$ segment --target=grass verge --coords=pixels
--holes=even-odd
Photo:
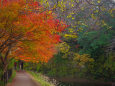
[[[27,72],[29,73],[33,76],[34,80],[41,84],[41,86],[56,86],[52,84],[53,83],[48,82],[47,77],[44,77],[41,73],[37,73],[29,71]]]
[[[9,80],[8,79],[8,83],[11,83],[16,74],[16,72],[17,71],[13,70],[12,74]]]

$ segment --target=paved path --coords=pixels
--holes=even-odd
[[[36,82],[32,80],[32,78],[28,73],[24,72],[20,71],[22,72],[18,72],[17,71],[16,76],[13,80],[13,82],[9,85],[7,86],[40,86],[38,82],[37,84]]]

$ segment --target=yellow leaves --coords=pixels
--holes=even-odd
[[[65,34],[64,37],[66,38],[70,37],[68,38],[77,38],[77,36],[75,35],[69,34]]]
[[[87,54],[85,54],[81,55],[77,53],[76,52],[73,60],[77,62],[79,66],[82,66],[86,64],[84,63],[90,62],[94,62],[94,59],[89,57],[91,56]]]
[[[112,13],[113,11],[113,9],[111,9],[110,8],[109,13]]]
[[[40,0],[40,1],[41,6],[44,2],[44,0]]]
[[[110,26],[106,23],[105,22],[104,20],[100,21],[102,22],[102,27],[106,26],[108,30],[109,29],[112,29],[112,26]]]
[[[74,2],[74,0],[71,0],[71,2]]]
[[[63,12],[66,6],[65,7],[66,3],[67,2],[65,2],[62,0],[63,1],[59,1],[57,6],[59,7],[62,12]]]
[[[48,11],[49,14],[53,12],[52,11]]]
[[[79,0],[76,0],[77,3],[79,3]]]
[[[62,6],[65,7],[65,5]]]
[[[62,2],[60,1],[59,1],[57,6],[60,7],[62,6]]]
[[[73,20],[76,18],[72,17],[72,21]]]
[[[106,11],[106,9],[103,5],[101,8],[102,11]]]
[[[94,62],[94,59],[89,59],[89,62]]]
[[[75,25],[71,27],[75,28],[78,26]]]
[[[76,13],[72,12],[68,14],[67,18],[72,18],[73,21],[75,18],[71,16]]]
[[[71,18],[73,16],[71,14],[67,16],[67,18]]]
[[[115,16],[113,12],[115,11],[115,8],[114,8],[112,9],[111,9],[108,11],[111,15],[113,18]]]
[[[106,26],[108,25],[104,22],[106,21],[102,21],[102,25],[105,26]]]
[[[64,9],[63,8],[60,9],[63,13]]]
[[[73,11],[71,14],[75,14]]]
[[[67,53],[69,51],[70,47],[66,42],[62,42],[64,43],[61,43],[58,45],[59,49],[62,53]]]
[[[68,52],[66,53],[64,53],[66,54],[61,57],[63,58],[68,58],[68,54],[71,54]]]
[[[72,33],[74,32],[73,28],[69,28],[69,32]]]
[[[47,7],[51,6],[49,4],[49,2],[46,2]]]
[[[97,3],[101,3],[101,0],[98,0]]]
[[[95,20],[96,18],[94,14],[91,14],[91,18]]]
[[[84,10],[84,7],[81,7],[81,10]]]
[[[57,5],[56,4],[52,7],[55,9]]]
[[[83,30],[83,28],[78,28],[77,32],[78,30],[78,32]]]
[[[71,4],[71,7],[74,7],[74,4]]]
[[[68,4],[71,5],[71,3]]]
[[[41,4],[46,3],[46,0],[40,0],[40,2]]]
[[[98,13],[99,11],[100,10],[95,10],[95,13]]]
[[[59,2],[61,2],[61,4],[63,4],[63,0]]]

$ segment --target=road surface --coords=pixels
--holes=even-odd
[[[21,71],[19,72],[17,72],[15,78],[14,78],[12,83],[7,85],[8,86],[40,86],[40,84],[35,82],[36,81],[32,80],[32,78],[28,73]]]

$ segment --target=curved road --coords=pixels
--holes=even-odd
[[[20,71],[21,72],[17,72],[15,78],[14,78],[12,83],[6,86],[40,86],[40,84],[35,82],[35,81],[32,80],[32,78],[28,73]]]

